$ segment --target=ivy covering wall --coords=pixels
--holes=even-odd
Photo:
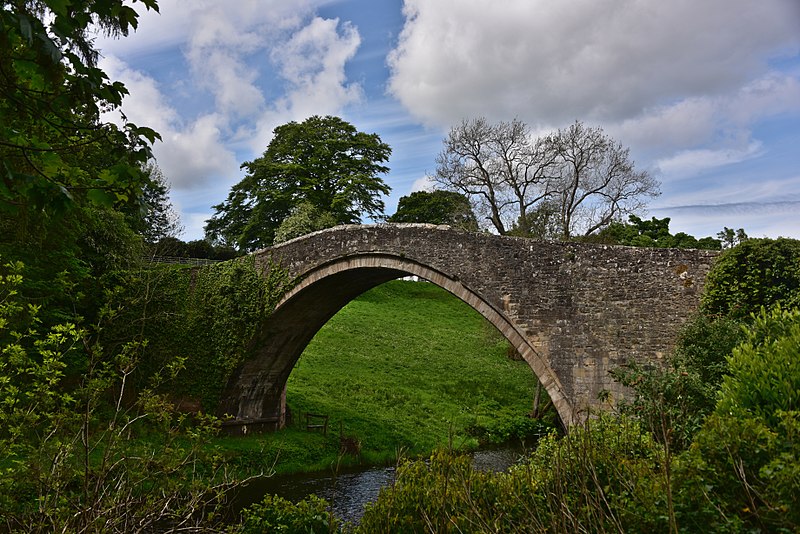
[[[136,383],[142,383],[178,359],[184,360],[182,371],[171,385],[171,393],[175,401],[194,405],[199,401],[204,411],[213,412],[218,404],[220,396],[233,370],[248,358],[254,348],[254,339],[280,298],[293,283],[286,271],[272,264],[264,276],[255,266],[253,258],[240,259],[194,268],[160,265],[132,274],[123,284],[126,305],[119,310],[120,317],[114,322],[112,339],[124,340],[138,337],[147,343],[142,362],[137,362]]]

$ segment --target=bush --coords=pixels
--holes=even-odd
[[[730,375],[724,378],[717,410],[721,415],[731,415],[739,417],[753,417],[763,421],[773,430],[777,429],[780,419],[779,412],[800,411],[800,310],[787,311],[777,308],[770,312],[762,311],[755,319],[746,342],[735,349],[729,361]]]
[[[99,345],[105,322],[114,314],[108,305],[100,310],[98,322],[91,330],[67,323],[45,328],[38,321],[38,308],[16,293],[22,283],[21,264],[7,264],[0,272],[0,515],[3,529],[13,532],[147,532],[219,526],[219,508],[230,482],[215,454],[202,447],[218,427],[215,420],[203,417],[191,423],[187,417],[176,413],[164,395],[155,393],[180,371],[182,360],[172,361],[155,376],[161,380],[135,393],[130,391],[130,376],[147,345],[144,340],[128,341],[112,351]],[[83,375],[74,380],[66,375],[66,359],[77,352],[85,363]]]
[[[512,468],[508,473],[485,473],[474,471],[469,456],[458,456],[446,451],[436,451],[428,461],[408,462],[399,468],[395,485],[382,491],[376,503],[368,507],[357,532],[539,532],[666,531],[669,521],[668,481],[663,450],[631,419],[602,416],[574,429],[561,440],[553,434],[543,440],[528,462]]]
[[[730,375],[724,377],[715,413],[708,418],[691,447],[678,464],[679,492],[682,520],[693,527],[721,531],[798,531],[800,527],[800,357],[800,310],[786,311],[777,308],[770,312],[762,311],[755,319],[746,342],[735,349],[729,360]]]
[[[778,303],[786,308],[800,307],[800,241],[786,238],[776,239],[749,239],[721,254],[708,276],[702,302],[702,308],[708,315],[722,315],[737,319],[747,319],[753,314],[758,314],[762,307],[770,308]]]
[[[313,494],[295,504],[281,497],[267,494],[262,501],[245,509],[242,514],[242,534],[276,533],[293,534],[312,534],[328,532],[336,532],[339,528],[339,522],[328,509],[328,502]]]
[[[701,427],[705,418],[715,408],[719,386],[728,368],[727,359],[733,350],[746,335],[738,322],[723,317],[711,318],[698,314],[680,333],[675,353],[664,368],[648,368],[632,363],[612,371],[612,375],[623,384],[633,389],[635,396],[633,400],[620,403],[620,410],[624,413],[640,418],[658,441],[669,445],[672,451],[684,450],[690,444],[695,434]]]

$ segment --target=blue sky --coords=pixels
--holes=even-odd
[[[241,177],[240,164],[263,154],[275,126],[314,115],[339,115],[363,131],[376,133],[394,149],[385,178],[393,192],[386,200],[387,214],[394,213],[399,197],[427,187],[446,132],[463,119],[482,116],[492,121],[520,118],[536,132],[546,133],[578,121],[598,127],[629,148],[638,168],[650,171],[661,183],[662,195],[650,202],[648,216],[671,217],[671,229],[702,237],[728,227],[744,227],[750,236],[800,237],[800,4],[797,0],[670,0],[503,0],[160,0],[160,13],[142,13],[138,32],[120,40],[97,39],[106,72],[126,84],[131,93],[122,106],[130,121],[155,128],[164,138],[154,149],[160,167],[171,183],[173,200],[185,227],[184,240],[202,238],[204,222]]]

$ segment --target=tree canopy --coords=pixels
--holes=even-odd
[[[44,323],[79,316],[90,319],[101,304],[103,289],[98,280],[113,270],[139,259],[138,239],[125,215],[142,212],[145,207],[143,191],[149,180],[144,168],[151,155],[150,145],[159,137],[155,131],[122,120],[120,125],[105,121],[106,113],[118,111],[127,90],[123,84],[113,80],[96,64],[100,53],[94,48],[93,37],[99,31],[114,36],[126,35],[137,27],[138,15],[131,5],[157,11],[157,0],[4,0],[0,9],[0,257],[26,263],[26,277],[19,292],[43,306],[40,318]]]
[[[424,191],[415,192],[400,198],[396,213],[388,218],[388,222],[399,223],[419,223],[442,224],[473,231],[478,231],[477,220],[467,197],[459,192],[435,190],[430,192]]]
[[[579,122],[547,136],[532,138],[528,126],[517,120],[492,124],[482,118],[465,121],[451,129],[437,160],[437,170],[433,179],[447,189],[462,192],[474,201],[480,213],[500,235],[512,233],[526,235],[529,229],[549,235],[552,226],[557,225],[557,236],[563,239],[591,234],[623,216],[637,213],[644,205],[645,198],[659,195],[659,183],[645,171],[636,170],[628,149],[604,134],[601,128],[587,127]]]
[[[643,219],[635,215],[630,215],[628,223],[614,221],[596,234],[591,236],[590,240],[613,244],[640,247],[671,248],[688,248],[714,250],[720,250],[722,246],[720,240],[710,237],[697,238],[683,232],[672,235],[669,230],[670,218],[657,219],[653,217],[649,220]]]
[[[748,239],[722,253],[707,278],[702,304],[702,310],[709,315],[719,314],[728,316],[738,320],[746,319],[759,312],[762,307],[769,308],[779,305],[789,309],[800,307],[800,241],[787,238],[765,239]]]
[[[39,0],[4,2],[0,14],[0,177],[0,210],[16,214],[29,210],[54,211],[82,202],[106,206],[132,201],[139,193],[144,180],[140,168],[150,157],[149,145],[159,137],[156,132],[127,122],[121,127],[101,120],[101,113],[118,109],[127,91],[122,83],[113,81],[97,66],[98,52],[94,49],[91,35],[98,29],[112,35],[125,35],[137,26],[138,14],[123,0]],[[157,0],[134,0],[153,10],[158,10]]]
[[[389,170],[386,165],[392,149],[376,135],[360,132],[354,126],[340,118],[313,116],[300,123],[293,122],[277,127],[267,149],[261,157],[242,164],[248,175],[234,186],[224,202],[215,206],[215,213],[205,226],[206,237],[213,242],[233,245],[242,250],[252,250],[273,244],[276,232],[285,219],[302,203],[307,203],[318,211],[331,214],[338,225],[359,222],[363,216],[378,217],[383,215],[384,205],[381,195],[389,194],[390,189],[379,176]]]

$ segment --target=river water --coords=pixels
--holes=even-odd
[[[328,473],[312,473],[274,476],[253,481],[242,492],[237,499],[237,505],[243,507],[259,501],[268,493],[275,494],[294,502],[301,500],[311,494],[324,498],[330,503],[334,515],[343,520],[355,523],[359,521],[364,512],[364,507],[367,503],[375,501],[381,488],[392,483],[395,476],[395,466],[374,466],[368,467],[343,469],[338,474]],[[520,459],[523,453],[521,448],[502,448],[472,452],[474,468],[484,471],[504,471]]]

